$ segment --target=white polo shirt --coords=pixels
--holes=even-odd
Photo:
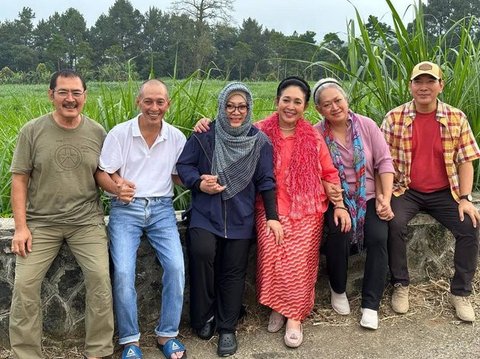
[[[150,149],[139,131],[139,115],[133,119],[117,125],[108,133],[103,145],[99,162],[99,168],[111,175],[118,171],[120,176],[136,184],[135,197],[173,197],[173,182],[171,176],[176,173],[176,163],[186,142],[186,136],[179,130],[162,119],[162,130]]]

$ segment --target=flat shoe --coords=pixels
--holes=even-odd
[[[360,323],[361,326],[365,328],[374,330],[378,329],[378,312],[374,310],[366,308],[361,308],[362,316]]]
[[[277,312],[272,310],[272,311],[269,318],[269,322],[267,327],[267,331],[271,333],[273,333],[277,332],[282,328],[286,321],[286,319],[284,316]]]
[[[286,332],[284,338],[285,345],[291,348],[296,348],[298,347],[302,344],[303,340],[303,327],[304,326],[300,325],[300,331],[295,329],[286,329]]]
[[[195,331],[198,337],[204,340],[208,340],[212,338],[214,334],[216,327],[215,322],[216,321],[212,320],[208,322],[200,329],[195,329]]]
[[[219,356],[224,357],[232,355],[236,353],[237,349],[237,342],[235,333],[221,333],[223,334],[219,334],[217,353]]]
[[[331,291],[331,304],[334,311],[341,315],[349,315],[350,313],[350,308],[349,304],[348,299],[345,292],[340,294],[334,292],[332,288]]]

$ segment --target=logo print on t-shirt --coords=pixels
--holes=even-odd
[[[55,160],[57,165],[64,170],[72,170],[76,168],[80,165],[82,159],[82,155],[80,151],[75,147],[68,144],[66,144],[61,146],[56,150],[55,155]]]

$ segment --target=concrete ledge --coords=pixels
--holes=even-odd
[[[83,341],[84,331],[84,293],[83,276],[68,247],[64,245],[46,276],[42,288],[42,299],[44,322],[44,335],[47,340],[65,345],[77,343]],[[421,282],[429,278],[450,277],[452,272],[454,243],[452,235],[431,217],[425,214],[419,214],[409,223],[408,238],[409,265],[412,282]],[[160,299],[162,271],[147,241],[143,240],[139,249],[137,261],[137,283],[139,318],[141,329],[148,330],[153,327],[158,317]],[[9,347],[8,332],[8,321],[14,280],[15,256],[9,251],[14,228],[13,219],[0,219],[0,346]],[[364,255],[360,254],[350,258],[347,292],[351,294],[358,293],[361,287],[364,262]],[[258,306],[255,296],[255,244],[250,253],[246,285],[245,301],[248,305]],[[328,291],[328,282],[324,280],[325,274],[324,262],[322,258],[319,274],[320,279],[317,291]],[[187,275],[183,317],[184,322],[188,321],[189,297],[189,284]],[[183,240],[186,229],[180,218],[180,213],[177,213],[179,231]]]

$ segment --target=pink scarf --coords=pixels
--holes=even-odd
[[[321,182],[321,169],[319,163],[319,150],[318,133],[309,122],[302,118],[297,121],[294,137],[294,144],[290,162],[287,170],[286,183],[282,184],[277,183],[277,186],[285,185],[287,192],[291,199],[290,212],[290,217],[294,219],[299,219],[307,215],[318,214],[322,213],[322,197],[321,195],[324,191]],[[276,112],[259,123],[259,127],[271,140],[273,147],[274,166],[276,178],[278,176],[278,172],[281,167],[282,158],[279,157],[281,148],[284,144],[285,140],[282,136],[279,126],[279,120],[278,113]]]

